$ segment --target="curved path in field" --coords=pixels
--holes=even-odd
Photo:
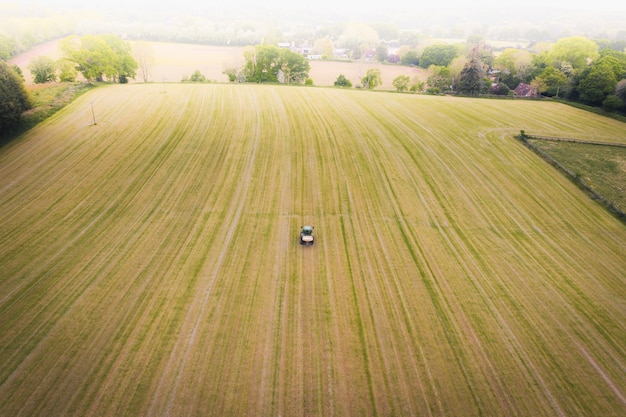
[[[448,416],[467,415],[619,415],[625,412],[626,228],[513,138],[522,129],[537,135],[623,140],[624,124],[554,103],[475,100],[324,89],[242,85],[167,85],[115,86],[94,90],[0,151],[0,415],[178,416],[183,415],[393,415]],[[315,225],[316,245],[304,248],[297,243],[300,225]],[[92,125],[92,105],[99,124]]]

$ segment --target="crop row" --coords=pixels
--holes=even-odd
[[[553,131],[578,131],[577,137],[619,137],[624,125],[553,103],[475,100],[322,89],[240,85],[132,85],[100,88],[84,96],[45,123],[0,149],[0,209],[5,217],[0,229],[0,415],[482,415],[619,415],[626,409],[624,375],[626,232],[625,227],[511,137],[523,128],[548,135]],[[300,247],[297,230],[303,224],[315,225],[316,245]],[[92,125],[92,105],[99,123]]]

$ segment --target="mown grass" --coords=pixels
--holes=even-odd
[[[4,142],[9,142],[46,119],[53,115],[75,99],[96,86],[96,85],[88,83],[76,82],[78,83],[60,83],[38,84],[27,86],[27,90],[31,101],[32,107],[31,109],[23,113],[20,123],[16,128],[0,137],[0,144]]]
[[[0,151],[0,286],[0,415],[286,415],[619,415],[624,410],[622,373],[626,360],[620,341],[625,337],[625,227],[587,198],[581,191],[511,137],[523,127],[549,135],[561,131],[618,138],[625,125],[553,103],[459,99],[344,90],[213,84],[168,86],[167,93],[158,85],[109,86],[89,92]],[[301,224],[315,225],[316,244],[305,248],[297,242]],[[97,103],[98,125],[92,125],[90,103]]]
[[[578,178],[582,180],[590,187],[605,198],[622,212],[626,212],[626,148],[576,143],[544,141],[530,139],[531,143],[548,154],[570,171]]]

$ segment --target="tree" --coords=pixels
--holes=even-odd
[[[128,78],[134,78],[138,65],[132,56],[130,44],[114,35],[85,35],[81,37],[71,36],[61,41],[58,46],[64,54],[66,59],[75,63],[77,68],[88,81],[102,81],[106,79],[112,81],[126,82]]]
[[[482,82],[483,77],[482,70],[475,60],[470,60],[466,65],[461,72],[458,87],[460,93],[474,96],[479,94],[482,88],[483,83]]]
[[[331,39],[327,36],[321,39],[317,39],[314,43],[313,49],[322,55],[323,59],[329,59],[333,58],[334,54],[334,45]]]
[[[558,39],[549,54],[553,64],[558,67],[562,61],[570,64],[576,73],[580,72],[587,68],[590,61],[593,61],[599,57],[598,46],[595,42],[581,36],[576,36]]]
[[[444,44],[442,45],[432,45],[425,48],[419,61],[419,65],[423,68],[427,68],[432,65],[445,67],[449,65],[459,54],[457,46]]]
[[[245,62],[243,71],[247,81],[259,83],[268,82],[278,82],[277,74],[279,69],[274,70],[278,61],[279,49],[273,45],[256,45],[255,47],[244,50],[244,56]]]
[[[380,39],[391,40],[398,39],[399,35],[399,31],[397,25],[394,23],[376,23],[371,25],[376,31]]]
[[[420,38],[420,34],[417,32],[407,31],[403,31],[405,32],[401,32],[399,36],[399,40],[401,44],[406,45],[413,47],[413,48],[418,46]]]
[[[416,50],[409,50],[407,53],[402,56],[401,57],[400,62],[402,65],[413,66],[417,66],[419,63],[419,56]]]
[[[94,35],[86,35],[82,37],[72,36],[60,41],[59,47],[64,54],[67,60],[74,62],[78,71],[81,72],[85,79],[89,81],[103,81],[105,73],[110,73],[113,67],[112,63],[114,60],[113,51],[106,44],[104,40]]]
[[[617,83],[614,94],[618,97],[622,99],[625,105],[626,103],[626,79],[622,79]]]
[[[147,42],[143,41],[139,41],[134,44],[133,49],[134,57],[138,65],[139,73],[142,78],[144,82],[148,82],[152,73],[152,69],[155,63],[155,53],[153,47]]]
[[[126,83],[129,78],[135,78],[138,67],[137,61],[133,58],[131,44],[114,35],[99,35],[104,39],[107,44],[113,51],[116,58],[113,65],[115,69],[115,73],[112,78],[113,79],[117,78],[120,83]]]
[[[28,66],[28,68],[32,75],[35,83],[40,84],[56,81],[56,72],[55,61],[51,58],[47,56],[39,56],[32,58]]]
[[[509,88],[506,83],[500,82],[489,88],[489,94],[497,95],[500,96],[504,96],[508,95],[511,90]]]
[[[420,92],[424,90],[424,87],[425,83],[418,76],[414,76],[411,82],[409,89],[412,92]]]
[[[540,75],[535,78],[536,81],[534,85],[538,87],[539,92],[547,96],[554,96],[558,97],[569,85],[569,78],[561,71],[552,66],[547,66]]]
[[[469,61],[465,65],[462,71],[461,70],[458,86],[459,90],[462,94],[466,94],[474,96],[479,94],[481,92],[483,85],[483,78],[485,75],[482,64],[476,49],[474,49],[471,54]]]
[[[373,89],[382,84],[382,80],[381,73],[380,69],[376,68],[371,68],[367,70],[367,71],[365,76],[360,80],[365,89]]]
[[[608,58],[609,57],[616,59],[613,64],[615,67],[615,72],[616,76],[620,79],[626,77],[626,52],[623,52],[615,50],[608,49],[600,51],[600,57],[598,60],[598,62]]]
[[[20,122],[22,113],[31,107],[29,96],[24,86],[23,81],[15,71],[3,61],[0,59],[0,132],[7,132],[16,127]]]
[[[0,60],[4,60],[8,61],[16,52],[17,48],[15,40],[12,38],[3,34],[0,34]]]
[[[619,80],[626,77],[626,53],[622,53],[617,51],[603,51],[600,58],[594,62],[592,66],[606,64],[611,67],[616,78]]]
[[[377,32],[369,25],[362,23],[349,23],[346,27],[342,34],[340,35],[337,43],[340,47],[348,49],[352,52],[352,57],[355,59],[360,59],[364,50],[368,49],[379,43],[379,37]]]
[[[403,92],[407,90],[409,86],[410,81],[410,77],[405,75],[399,75],[399,76],[395,78],[392,82],[392,84],[396,89],[399,92]]]
[[[604,100],[602,104],[603,109],[608,112],[616,112],[621,109],[623,108],[624,104],[622,100],[618,97],[614,95],[608,95]]]
[[[203,75],[200,71],[201,70],[195,70],[194,72],[188,79],[189,82],[199,83],[203,83],[207,82],[206,76]],[[186,81],[185,79],[182,81]]]
[[[578,85],[578,91],[581,101],[594,106],[600,106],[606,97],[614,92],[617,85],[617,81],[612,66],[607,62],[592,66],[587,75],[582,79]]]
[[[334,83],[334,86],[345,87],[352,87],[352,84],[350,80],[346,78],[343,74],[340,74]]]
[[[223,73],[226,74],[230,82],[242,83],[246,82],[246,78],[244,73],[242,69],[238,68],[226,68],[228,69],[224,69]]]
[[[389,54],[387,45],[383,43],[379,43],[377,47],[376,48],[376,57],[378,61],[382,63],[386,61]]]
[[[505,82],[510,88],[513,88],[521,82],[527,82],[529,78],[531,70],[533,69],[533,55],[528,51],[511,48],[507,48],[498,55],[494,60],[493,65],[495,69],[501,71],[501,81]]]
[[[244,51],[245,62],[242,72],[248,82],[264,83],[265,82],[279,82],[279,73],[281,82],[289,84],[302,84],[308,77],[308,73],[310,69],[310,65],[307,59],[302,55],[287,49],[280,49],[274,45],[257,45],[253,48],[249,48]]]
[[[24,78],[22,70],[19,66],[14,64],[15,65],[11,65],[11,67],[20,78],[24,81]]]
[[[59,81],[64,82],[72,82],[76,81],[77,73],[74,63],[65,59],[61,59],[56,62],[56,66],[59,72]]]
[[[280,70],[285,74],[284,83],[291,84],[302,84],[308,77],[310,65],[307,59],[302,55],[288,49],[281,49],[279,56],[279,63]]]
[[[428,91],[432,93],[437,93],[449,91],[451,87],[452,83],[452,79],[450,75],[450,70],[446,67],[433,65],[428,68],[429,77],[428,75],[427,83],[429,87]]]

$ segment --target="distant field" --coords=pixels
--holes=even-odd
[[[626,228],[512,136],[522,129],[540,135],[621,140],[625,124],[555,103],[469,99],[262,85],[112,85],[92,90],[26,134],[0,148],[0,412],[0,416],[180,416],[184,415],[449,416],[620,416],[626,414]],[[298,229],[303,224],[315,225],[316,245],[304,248],[298,244]]]
[[[150,82],[180,82],[185,76],[189,77],[195,70],[200,70],[208,79],[223,83],[229,82],[227,76],[223,74],[224,69],[241,66],[244,61],[243,55],[244,47],[229,47],[158,42],[150,42],[154,52],[155,62],[149,78]],[[344,74],[356,87],[369,68],[380,68],[383,84],[377,89],[388,90],[394,90],[392,82],[397,76],[402,75],[424,77],[422,69],[396,65],[384,65],[376,63],[321,61],[310,61],[311,69],[309,74],[316,86],[332,86],[339,75]],[[57,40],[43,44],[29,52],[14,59],[9,62],[22,67],[27,84],[33,83],[30,72],[27,68],[31,59],[36,56],[43,55],[57,59],[61,56],[57,48]],[[139,72],[134,82],[143,82]]]

